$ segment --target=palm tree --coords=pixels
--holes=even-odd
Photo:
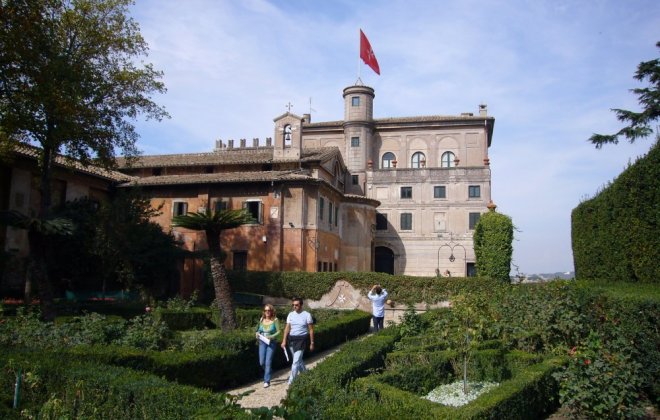
[[[225,271],[220,243],[220,235],[222,231],[235,228],[254,221],[252,215],[244,209],[238,210],[222,210],[209,214],[201,212],[175,216],[172,221],[173,226],[180,227],[192,230],[205,232],[210,255],[210,264],[215,296],[220,308],[220,317],[222,324],[222,329],[226,331],[235,329],[237,325],[232,298],[231,288]]]

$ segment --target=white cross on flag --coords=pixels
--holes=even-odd
[[[380,75],[379,65],[372,48],[367,38],[364,33],[360,29],[360,57],[376,74]]]

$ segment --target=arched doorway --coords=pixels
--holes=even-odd
[[[391,249],[386,247],[379,246],[375,248],[375,272],[382,272],[390,274],[394,274],[394,254]]]

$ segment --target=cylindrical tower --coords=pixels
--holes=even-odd
[[[352,178],[346,181],[347,192],[355,194],[365,194],[365,186],[367,162],[371,158],[373,126],[373,100],[375,96],[373,87],[356,85],[347,87],[343,91],[345,110],[343,127],[344,127],[345,144],[344,159]]]

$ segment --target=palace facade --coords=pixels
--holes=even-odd
[[[475,225],[491,200],[491,179],[488,152],[492,139],[494,118],[488,116],[486,105],[480,105],[477,114],[467,113],[456,116],[429,116],[373,119],[375,92],[370,86],[357,85],[344,88],[344,120],[312,123],[309,113],[301,116],[288,112],[274,119],[274,134],[262,144],[259,139],[217,142],[210,153],[144,156],[130,166],[123,164],[120,171],[136,178],[120,186],[124,188],[139,187],[163,212],[158,221],[166,231],[172,231],[188,250],[203,249],[206,245],[202,234],[171,226],[172,216],[189,212],[245,208],[253,214],[256,223],[222,233],[222,245],[227,254],[226,266],[232,269],[288,271],[378,271],[396,274],[427,276],[439,275],[468,276],[476,272],[472,236]],[[197,272],[199,262],[189,261],[183,271]]]

